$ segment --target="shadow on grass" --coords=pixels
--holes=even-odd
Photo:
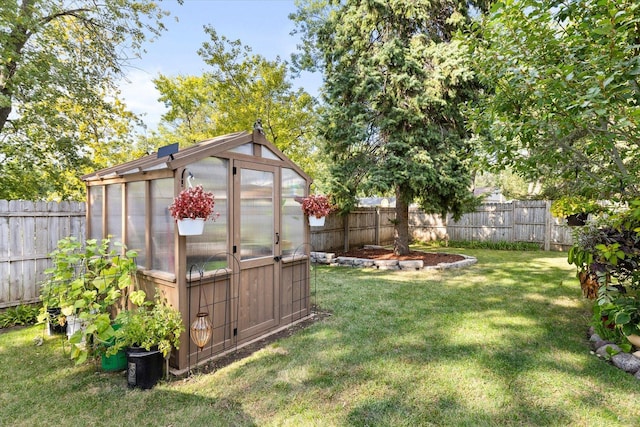
[[[226,425],[249,426],[256,425],[252,417],[243,411],[241,402],[232,400],[226,397],[216,398],[181,391],[176,382],[162,382],[151,391],[128,388],[125,372],[105,372],[100,369],[99,362],[76,366],[68,357],[69,346],[64,335],[48,337],[43,335],[41,326],[6,330],[0,336],[0,358],[2,365],[0,372],[0,383],[2,387],[0,394],[0,426],[71,425],[111,426],[118,425],[152,426],[165,425]],[[35,345],[34,338],[43,337],[42,346]]]
[[[417,423],[456,424],[494,423],[505,424],[568,424],[590,412],[601,415],[614,414],[616,420],[635,419],[639,411],[623,414],[608,403],[592,398],[613,386],[624,384],[629,392],[637,393],[635,379],[590,356],[585,334],[589,316],[588,303],[583,301],[571,267],[558,262],[558,254],[508,254],[509,259],[486,260],[469,269],[429,275],[327,268],[323,270],[318,303],[329,308],[335,315],[321,326],[311,328],[287,346],[302,351],[309,348],[304,380],[289,394],[310,393],[309,388],[330,390],[331,395],[349,409],[346,416],[349,425],[413,425]]]
[[[29,338],[16,333],[16,351],[25,351],[21,357],[0,334],[0,359],[11,359],[10,369],[19,369],[21,362],[32,359],[55,372],[39,383],[24,374],[0,395],[0,404],[13,418],[32,406],[40,417],[50,413],[69,424],[109,425],[108,421],[127,419],[133,425],[497,425],[633,425],[640,415],[635,403],[640,397],[638,381],[590,355],[585,335],[590,305],[582,299],[573,270],[560,255],[535,252],[463,251],[478,258],[479,263],[466,269],[441,272],[395,272],[322,267],[318,270],[316,303],[332,315],[213,374],[161,385],[148,392],[128,390],[121,374],[94,374],[91,367],[76,368],[51,349],[35,357]],[[58,404],[56,398],[72,400],[74,416]],[[36,425],[37,416],[27,416],[23,425]],[[2,369],[0,375],[3,384],[12,377]],[[25,386],[43,390],[22,391]]]

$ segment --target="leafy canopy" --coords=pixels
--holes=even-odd
[[[82,173],[123,161],[132,144],[128,134],[137,120],[119,100],[116,85],[130,56],[139,54],[143,43],[149,36],[157,36],[163,28],[161,21],[165,14],[156,3],[148,0],[106,0],[99,2],[84,0],[3,0],[0,4],[0,174],[4,177],[0,185],[0,198],[55,199],[84,198],[84,190],[79,178]]]
[[[590,0],[554,1],[526,0],[507,0],[494,5],[492,12],[483,23],[481,36],[474,52],[474,60],[479,77],[489,90],[473,110],[473,130],[484,137],[484,147],[490,155],[486,161],[494,170],[508,167],[529,180],[542,180],[550,196],[579,194],[593,198],[618,198],[627,200],[638,195],[637,177],[640,173],[640,135],[638,126],[640,118],[638,76],[640,72],[640,5],[635,1]]]
[[[295,162],[311,174],[318,168],[315,158],[315,152],[311,130],[315,121],[315,100],[302,89],[293,90],[287,63],[278,58],[272,61],[253,53],[250,47],[242,45],[241,40],[231,40],[219,35],[214,28],[207,26],[204,32],[210,37],[197,52],[210,68],[200,76],[177,76],[173,77],[161,75],[155,80],[156,87],[161,94],[160,100],[168,107],[168,112],[164,114],[158,130],[149,139],[149,144],[154,145],[164,144],[166,140],[179,141],[183,146],[222,134],[252,129],[257,119],[261,120],[266,137],[274,143]]]

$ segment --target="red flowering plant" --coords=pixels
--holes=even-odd
[[[219,213],[214,212],[214,196],[212,192],[205,192],[201,184],[196,186],[183,189],[174,199],[173,203],[169,206],[169,210],[172,216],[177,220],[202,218],[206,220],[209,219],[215,220],[219,215]]]
[[[328,196],[322,195],[310,195],[302,199],[302,209],[305,214],[310,217],[313,216],[319,218],[327,216],[334,210],[334,206],[330,201]]]

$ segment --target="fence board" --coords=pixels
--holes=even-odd
[[[415,210],[410,213],[412,219],[410,223],[414,237],[423,240],[457,240],[461,241],[520,242],[536,243],[546,250],[566,250],[572,243],[571,229],[550,214],[550,201],[516,201],[506,203],[486,203],[480,206],[476,212],[465,214],[457,222],[450,216],[444,220],[436,215],[426,215]]]
[[[0,308],[37,301],[40,283],[45,279],[44,270],[51,265],[48,254],[55,249],[58,241],[72,233],[81,239],[84,235],[85,225],[85,204],[77,202],[65,202],[61,203],[51,202],[12,201],[0,200]]]

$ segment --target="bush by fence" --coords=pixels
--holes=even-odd
[[[44,279],[44,271],[50,264],[48,254],[56,248],[59,239],[72,235],[81,238],[85,235],[85,204],[76,202],[48,202],[0,201],[0,308],[15,306],[20,303],[36,301],[39,293],[38,287]],[[457,223],[452,219],[426,214],[417,209],[410,209],[410,231],[416,240],[435,240],[528,243],[535,244],[546,250],[563,250],[571,244],[571,234],[567,227],[549,213],[550,202],[541,201],[521,201],[509,203],[488,203],[481,206],[476,212],[465,215]],[[395,212],[393,208],[359,208],[347,216],[329,215],[323,227],[311,228],[311,243],[314,251],[328,251],[373,244],[384,245],[393,244]]]

